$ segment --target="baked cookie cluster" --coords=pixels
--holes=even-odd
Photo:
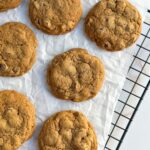
[[[137,39],[140,35],[141,31],[141,23],[142,21],[141,16],[136,8],[127,1],[129,0],[102,0],[96,4],[88,14],[86,18],[85,25],[85,31],[90,39],[96,43],[100,47],[109,51],[118,51],[128,47],[132,45]]]
[[[37,40],[32,30],[24,24],[17,22],[10,22],[0,26],[0,76],[7,76],[11,77],[14,76],[18,76],[22,75],[31,69],[31,68],[35,62],[36,56]]]
[[[53,150],[51,149],[60,150],[97,150],[97,144],[96,135],[94,130],[90,123],[89,123],[87,119],[82,113],[75,111],[62,111],[64,112],[60,112],[53,115],[46,121],[45,122],[40,134],[39,139],[39,145],[41,150]]]
[[[48,67],[47,74],[47,82],[50,90],[57,98],[79,102],[89,100],[98,94],[103,84],[104,78],[104,66],[102,62],[99,58],[88,53],[87,49],[75,48],[54,57],[54,58]],[[127,0],[100,0],[89,12],[85,20],[85,31],[88,37],[100,47],[111,52],[122,50],[132,45],[139,37],[141,30],[142,21],[139,11]],[[39,136],[39,144],[40,150],[98,150],[96,135],[94,129],[88,120],[81,112],[71,110],[69,111],[62,111],[51,116],[44,124]],[[35,109],[27,97],[22,94],[15,91],[5,90],[0,92],[0,150],[16,150],[27,140],[31,137],[35,129],[36,120],[35,113]],[[9,22],[0,26],[0,76],[7,77],[13,77],[20,76],[28,72],[32,67],[36,60],[36,50],[38,43],[35,35],[31,29],[23,23],[17,22]],[[82,7],[81,0],[29,0],[29,16],[32,22],[37,28],[46,33],[52,35],[57,35],[64,34],[71,31],[76,27],[80,20],[82,15]],[[0,0],[0,12],[17,7],[23,0]]]
[[[9,9],[15,8],[16,7],[20,5],[22,1],[23,0],[0,0],[0,12],[5,11]]]
[[[27,140],[32,136],[33,132],[35,129],[35,109],[27,97],[15,91],[4,90],[6,91],[0,91],[0,150],[15,150],[18,148]]]
[[[96,57],[91,55],[84,49],[76,48],[77,49],[72,49],[64,53],[57,56],[53,59],[51,64],[49,66],[47,74],[47,78],[48,84],[53,94],[57,97],[63,99],[70,100],[78,102],[80,101],[84,101],[94,97],[97,94],[101,87],[103,83],[104,77],[104,67],[101,61]]]
[[[63,34],[70,31],[75,28],[75,27],[78,23],[81,17],[82,13],[82,8],[81,1],[79,0],[30,0],[29,9],[29,13],[32,23],[38,28],[46,33],[54,35]]]

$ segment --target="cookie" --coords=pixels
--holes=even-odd
[[[22,1],[23,0],[0,0],[0,12],[5,11],[9,9],[15,8],[15,7],[19,6]]]
[[[31,30],[30,28],[23,24],[18,22],[10,22],[0,26],[0,76],[18,76],[22,75],[28,71],[29,70],[30,70],[35,61],[36,56],[36,52],[37,42],[36,38],[34,34]]]
[[[29,101],[27,97],[15,91],[10,91],[6,90],[4,91],[0,91],[0,150],[15,150],[19,148],[23,143],[31,137],[35,128],[35,111],[34,107]]]
[[[39,29],[43,31],[48,34],[55,35],[63,34],[72,30],[73,30],[78,23],[81,17],[82,13],[82,8],[81,1],[79,0],[30,0],[29,9],[29,15],[33,24]]]
[[[97,150],[97,140],[96,135],[93,128],[87,119],[81,112],[73,111],[64,111],[55,114],[48,119],[44,124],[39,136],[39,142],[40,150]]]
[[[85,25],[85,31],[91,40],[95,42],[100,47],[109,51],[118,51],[128,47],[132,45],[138,38],[140,36],[142,24],[142,19],[140,14],[136,8],[127,0],[102,0],[96,4],[88,14],[86,18]]]
[[[68,51],[55,57],[52,61],[48,68],[47,77],[48,84],[53,94],[57,97],[61,99],[70,100],[78,102],[87,100],[95,96],[98,92],[102,86],[102,85],[104,78],[104,67],[101,61],[96,57],[89,54],[88,53],[85,49],[76,48]]]

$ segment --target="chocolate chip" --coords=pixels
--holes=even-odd
[[[20,68],[18,67],[14,67],[13,69],[13,73],[14,72],[16,73],[20,71]]]
[[[5,64],[0,64],[0,71],[5,71],[7,67]]]

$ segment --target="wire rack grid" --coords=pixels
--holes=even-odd
[[[113,120],[111,124],[111,129],[106,142],[104,150],[119,150],[121,143],[122,143],[134,117],[143,99],[146,92],[150,85],[150,24],[144,21],[143,25],[146,30],[141,35],[142,39],[141,43],[136,45],[136,53],[133,58],[133,60],[129,68],[127,78],[126,76],[126,81],[120,97],[118,100],[117,105],[114,112]],[[150,10],[147,11],[150,12]],[[141,65],[136,65],[139,64]]]

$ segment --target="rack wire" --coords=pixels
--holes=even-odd
[[[131,124],[140,105],[143,99],[146,92],[150,85],[150,25],[148,22],[144,22],[143,25],[145,29],[141,35],[142,40],[141,43],[136,45],[136,53],[133,58],[133,60],[129,68],[128,73],[125,84],[120,97],[118,100],[117,105],[114,112],[113,120],[111,124],[111,129],[106,142],[104,150],[119,150],[120,147]],[[136,65],[140,63],[140,66]],[[150,13],[150,10],[147,11]]]

